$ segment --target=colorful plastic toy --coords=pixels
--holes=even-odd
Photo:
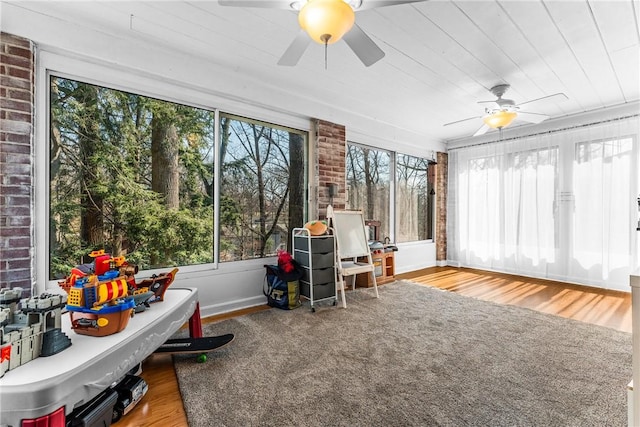
[[[61,313],[66,301],[66,296],[44,293],[36,297],[21,299],[23,288],[2,288],[0,292],[0,377],[4,375],[6,371],[14,369],[36,358],[54,355],[67,348],[71,345],[71,340],[61,329]]]
[[[113,257],[102,250],[92,252],[88,255],[94,259],[92,263],[79,265],[71,270],[71,274],[64,281],[58,283],[68,294],[67,309],[70,313],[72,329],[77,333],[94,336],[105,336],[122,331],[127,325],[130,317],[136,312],[144,311],[150,302],[162,301],[166,290],[173,281],[178,270],[177,268],[168,273],[149,278],[136,283],[134,275],[139,271],[136,265],[127,264],[125,257]]]

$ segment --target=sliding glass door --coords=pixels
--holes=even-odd
[[[638,117],[582,128],[455,150],[449,152],[448,258],[453,264],[497,270],[538,277],[543,277],[627,290],[629,273],[638,265],[638,234],[636,228],[638,216],[636,200],[640,187],[638,135]]]

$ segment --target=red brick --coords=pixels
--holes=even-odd
[[[26,185],[30,186],[32,182],[31,180],[31,176],[27,174],[22,174],[24,175],[9,175],[8,179],[6,183],[8,185]]]
[[[7,201],[7,204],[11,206],[22,207],[29,207],[31,201],[30,196],[27,192],[27,195],[15,195],[10,197],[6,197]]]
[[[16,88],[28,90],[32,90],[32,82],[26,79],[22,79],[14,77],[4,75],[0,75],[0,86],[6,87],[10,87],[16,89]]]
[[[6,225],[10,227],[30,227],[32,223],[30,215],[29,217],[20,216],[16,216],[16,217],[7,218]]]
[[[28,248],[22,248],[18,249],[14,248],[0,248],[0,259],[5,260],[12,258],[23,258],[30,257],[30,252]]]
[[[31,212],[29,205],[24,206],[0,206],[0,216],[30,216]]]
[[[30,268],[25,268],[21,269],[15,270],[8,269],[7,274],[7,279],[9,283],[10,283],[12,287],[21,286],[21,287],[24,285],[16,285],[16,283],[29,283],[30,279]],[[28,284],[27,289],[31,288]]]
[[[31,71],[20,68],[12,67],[3,67],[6,69],[1,73],[11,77],[15,77],[30,81],[32,76],[31,75]]]
[[[318,211],[321,215],[326,211],[326,207],[329,201],[328,193],[326,189],[327,184],[332,183],[339,183],[339,192],[338,196],[334,198],[333,203],[336,208],[344,207],[344,203],[340,203],[345,199],[345,151],[346,143],[344,126],[321,120],[316,121],[316,139],[318,158],[317,163],[318,197],[319,204]]]
[[[9,98],[14,100],[18,100],[27,101],[31,102],[32,98],[32,96],[31,92],[27,90],[13,89],[9,89],[7,96]]]
[[[4,115],[3,119],[15,121],[20,121],[24,122],[31,123],[32,119],[32,117],[30,113],[21,112],[9,111],[2,110],[3,115]]]
[[[31,136],[29,135],[13,133],[6,132],[2,132],[0,135],[0,141],[8,142],[13,144],[3,144],[2,149],[5,150],[5,149],[9,150],[9,147],[20,147],[24,145],[30,145],[31,141]],[[21,145],[15,145],[17,144],[23,144]]]
[[[14,110],[26,112],[30,113],[33,105],[29,102],[21,101],[17,101],[5,98],[1,98],[0,101],[0,108],[4,108],[10,110]]]
[[[29,227],[16,227],[14,226],[8,227],[9,226],[0,228],[0,236],[6,239],[11,238],[19,238],[23,237],[28,236],[30,232]],[[15,256],[11,256],[9,259],[15,258]]]
[[[31,59],[33,55],[31,51],[30,46],[13,46],[9,45],[6,50],[7,54],[24,58]]]
[[[33,64],[30,57],[26,57],[18,56],[14,55],[0,54],[0,62],[8,66],[11,66],[28,70],[31,70]]]
[[[447,153],[437,152],[436,180],[435,187],[437,204],[436,209],[436,259],[439,261],[446,261],[447,257],[446,219],[447,213],[447,185],[448,163],[448,157]]]
[[[31,166],[30,162],[21,162],[19,163],[8,163],[4,165],[3,172],[8,175],[30,175],[31,171]]]
[[[11,186],[3,185],[5,186],[0,186],[1,193],[0,194],[3,196],[11,196],[22,195],[20,196],[30,195],[30,188],[26,186]]]
[[[8,239],[9,247],[18,248],[25,248],[29,247],[31,239],[28,235],[26,236],[20,237],[16,237]]]
[[[8,45],[6,47],[16,46],[21,47],[26,49],[30,49],[31,45],[30,40],[22,38],[11,34],[5,33],[0,32],[0,43]]]
[[[13,270],[28,270],[31,266],[31,262],[30,258],[26,258],[18,259],[14,256],[12,260],[7,261],[8,267],[8,269]]]

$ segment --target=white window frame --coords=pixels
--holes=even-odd
[[[408,153],[395,151],[371,145],[364,144],[352,141],[347,141],[347,152],[349,144],[351,145],[372,150],[388,152],[390,156],[390,161],[389,170],[391,182],[390,183],[390,191],[389,198],[390,202],[389,211],[389,238],[392,243],[396,243],[396,194],[397,178],[396,180],[397,155],[400,154],[427,160],[429,163],[429,167],[435,167],[435,162],[434,157],[436,153],[432,153],[432,159],[426,156],[413,153]],[[406,245],[427,244],[425,243],[433,244],[436,240],[436,229],[437,211],[436,207],[437,201],[434,197],[434,202],[432,207],[433,229],[433,239],[415,240],[399,243],[405,247]],[[346,163],[345,165],[345,180],[346,178]]]

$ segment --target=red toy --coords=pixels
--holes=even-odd
[[[293,263],[293,258],[287,251],[281,250],[278,253],[278,267],[285,273],[290,273],[294,271],[295,267]]]

